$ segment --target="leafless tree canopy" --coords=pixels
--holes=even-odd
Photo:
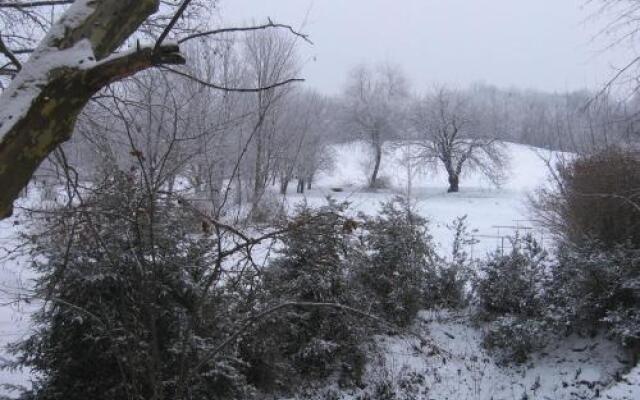
[[[418,139],[417,144],[421,147],[418,157],[428,162],[434,162],[440,164],[448,174],[449,186],[449,192],[458,192],[460,177],[463,172],[463,168],[478,170],[495,183],[499,184],[507,160],[501,146],[498,135],[483,119],[481,112],[468,96],[463,93],[441,88],[417,101],[414,106],[411,115],[412,124]]]
[[[383,151],[383,144],[390,139],[399,137],[404,120],[403,113],[409,94],[408,82],[402,72],[398,67],[383,64],[373,69],[366,66],[359,66],[351,71],[344,94],[344,114],[345,130],[355,138],[361,139],[371,146],[373,154],[372,170],[370,174],[369,183],[370,188],[375,188],[382,161]]]

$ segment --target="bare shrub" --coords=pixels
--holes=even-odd
[[[618,148],[608,148],[592,154],[583,155],[567,163],[559,163],[555,169],[555,187],[540,190],[532,201],[534,211],[540,221],[560,237],[568,242],[579,244],[590,238],[595,239],[610,248],[617,244],[629,242],[635,245],[640,244],[640,205],[637,201],[640,187],[640,155],[637,151]]]

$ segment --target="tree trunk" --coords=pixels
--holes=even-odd
[[[254,168],[254,184],[252,200],[253,204],[253,208],[256,208],[260,199],[262,196],[266,183],[266,172],[263,167],[263,144],[262,133],[260,130],[256,136],[256,158]]]
[[[289,182],[290,182],[288,178],[281,178],[280,185],[280,194],[282,195],[286,195],[287,193]]]
[[[449,178],[448,179],[449,183],[449,187],[448,192],[451,193],[455,193],[459,192],[459,175],[455,174],[449,174]]]
[[[28,183],[38,166],[56,147],[70,138],[79,114],[93,95],[108,84],[159,64],[182,64],[186,61],[179,53],[177,45],[162,46],[158,52],[151,48],[141,48],[112,56],[113,52],[123,44],[138,28],[146,18],[158,10],[160,0],[98,0],[90,2],[77,2],[67,9],[60,21],[53,25],[49,33],[0,98],[0,203],[0,220],[12,214],[13,202]],[[63,66],[51,66],[51,55],[56,49],[61,51],[73,48],[86,39],[94,52],[92,57],[84,59],[86,52],[70,52],[71,59]],[[15,104],[29,104],[28,109],[21,112]],[[74,55],[80,59],[73,60]]]
[[[376,186],[378,176],[381,162],[382,154],[382,146],[378,144],[376,144],[375,146],[374,144],[375,150],[375,154],[374,167],[372,175],[370,179],[369,186],[371,188],[375,188]]]
[[[241,177],[239,173],[237,174],[236,175],[236,180],[235,201],[235,205],[240,206],[238,207],[242,206],[243,202],[243,195],[242,190],[243,192],[243,186]]]

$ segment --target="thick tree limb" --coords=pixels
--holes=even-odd
[[[149,16],[158,10],[160,0],[76,0],[65,12],[61,19],[55,24],[20,72],[15,77],[10,86],[0,98],[0,219],[8,217],[12,211],[12,204],[42,161],[60,144],[70,138],[77,117],[93,94],[110,83],[122,79],[142,70],[162,64],[181,64],[186,61],[178,52],[177,45],[161,46],[157,52],[150,48],[144,48],[131,52],[111,56]],[[26,109],[15,108],[16,101],[22,102]],[[66,50],[71,59],[67,60],[59,53]]]
[[[88,70],[61,69],[55,71],[57,78],[49,82],[32,104],[30,109],[4,138],[0,145],[0,182],[4,183],[3,189],[0,193],[0,217],[9,215],[11,211],[11,203],[26,185],[39,165],[57,146],[70,138],[77,117],[86,104],[96,92],[110,83],[130,76],[138,72],[162,63],[181,64],[185,60],[175,52],[176,46],[161,49],[160,54],[155,54],[152,48],[147,48],[103,62]]]

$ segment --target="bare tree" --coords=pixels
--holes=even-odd
[[[281,194],[286,194],[290,182],[294,179],[298,180],[297,193],[303,193],[306,188],[310,188],[315,174],[320,170],[327,169],[331,164],[331,154],[326,135],[330,121],[327,99],[314,91],[308,90],[295,90],[286,99],[284,111],[279,119],[280,133],[277,140],[279,149],[277,157]]]
[[[0,67],[3,74],[8,74],[13,78],[0,97],[0,185],[4,188],[0,194],[0,219],[11,215],[12,204],[43,160],[60,144],[70,138],[78,115],[95,93],[114,82],[153,67],[185,64],[186,61],[177,44],[198,38],[230,32],[276,28],[286,28],[293,32],[290,27],[272,23],[246,28],[190,29],[191,19],[184,17],[187,10],[199,1],[168,2],[157,0],[62,0],[29,2],[6,1],[0,2],[0,38],[6,29],[16,33],[10,35],[11,41],[0,41],[0,54],[9,61]],[[61,12],[56,8],[49,15],[62,15],[56,22],[51,24],[46,12],[39,12],[41,7],[61,7],[67,7]],[[204,85],[223,90],[232,90],[221,85],[192,77]],[[39,42],[35,49],[12,48],[11,44],[18,45]],[[20,59],[20,54],[30,54],[29,60]],[[263,88],[237,88],[244,92]],[[23,32],[30,37],[25,40],[19,40]],[[130,49],[122,49],[127,42],[132,45]],[[189,77],[186,73],[171,69],[176,73]]]
[[[411,121],[419,139],[416,144],[420,147],[419,158],[428,162],[440,163],[448,174],[449,192],[458,192],[460,177],[464,168],[478,170],[495,183],[499,183],[506,160],[506,156],[502,149],[502,144],[495,136],[482,125],[478,110],[468,97],[459,92],[441,88],[417,101],[413,108]]]
[[[252,201],[254,211],[258,209],[268,183],[273,176],[276,149],[274,145],[277,134],[277,120],[283,98],[287,95],[290,89],[289,87],[277,87],[264,91],[256,92],[254,101],[256,118],[255,127],[250,138],[253,150],[254,164]],[[296,40],[280,34],[276,30],[266,32],[253,32],[247,35],[244,45],[244,52],[248,70],[248,77],[257,87],[266,87],[283,80],[290,79],[296,70]]]
[[[373,70],[365,66],[360,66],[351,71],[344,95],[344,119],[347,132],[356,137],[368,143],[372,148],[374,155],[369,183],[370,188],[376,187],[383,154],[383,146],[386,141],[398,135],[399,128],[403,120],[401,113],[402,107],[408,96],[407,82],[402,72],[399,68],[388,65],[382,65]]]

